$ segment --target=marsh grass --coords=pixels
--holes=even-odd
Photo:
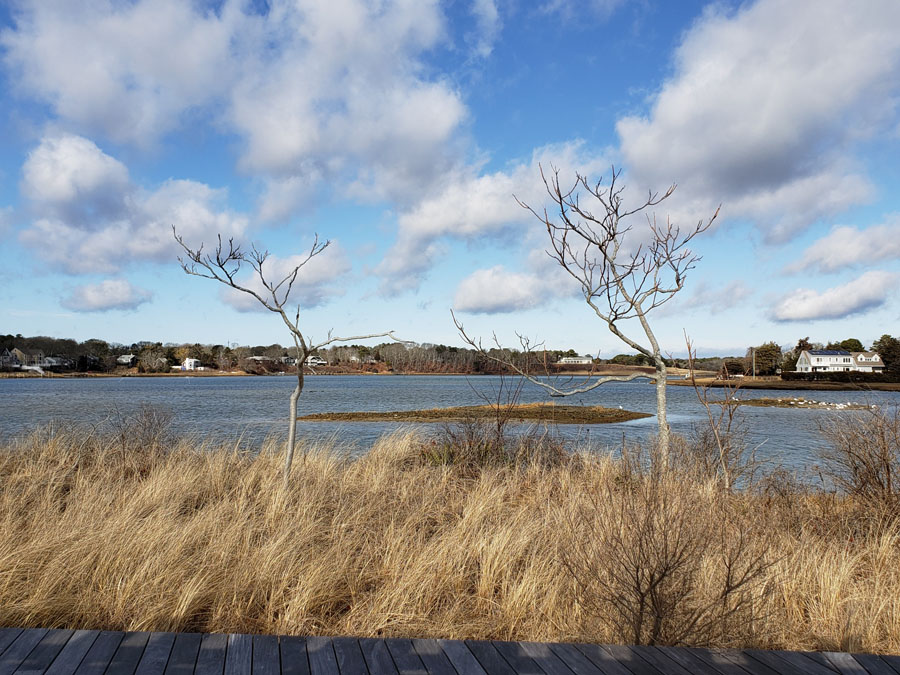
[[[610,600],[630,594],[622,560],[633,557],[637,569],[652,569],[656,562],[635,555],[642,540],[646,556],[676,545],[685,564],[675,586],[660,643],[900,652],[900,548],[897,519],[845,497],[812,491],[784,477],[758,489],[731,493],[692,470],[657,477],[633,471],[622,459],[576,454],[548,462],[518,461],[479,468],[429,462],[422,438],[409,431],[386,436],[367,455],[354,460],[332,444],[306,444],[296,462],[288,489],[281,482],[279,449],[272,444],[253,454],[232,448],[150,438],[142,448],[108,435],[76,431],[32,434],[0,449],[0,625],[111,629],[629,642],[635,637],[627,612],[610,613]],[[737,560],[755,562],[758,575],[727,603],[716,605],[725,563],[739,540],[749,553]],[[684,620],[699,611],[703,630],[684,630]],[[572,563],[578,556],[590,560],[590,570]]]

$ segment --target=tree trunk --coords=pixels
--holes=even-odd
[[[656,361],[656,384],[657,406],[658,430],[658,450],[660,463],[663,470],[667,470],[669,463],[669,451],[670,431],[667,419],[666,409],[667,381],[667,370],[666,365],[661,357],[657,356]]]
[[[297,365],[297,384],[290,397],[290,406],[289,431],[287,443],[284,470],[284,483],[286,487],[289,481],[294,452],[295,446],[297,415],[298,401],[304,385],[303,362],[299,361]]]

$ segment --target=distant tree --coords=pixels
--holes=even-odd
[[[304,363],[310,354],[331,344],[386,336],[395,339],[392,331],[363,335],[344,337],[333,336],[330,332],[325,340],[317,343],[310,340],[301,328],[299,304],[292,318],[285,309],[292,289],[306,264],[329,247],[330,241],[320,242],[317,235],[305,257],[282,278],[274,280],[269,278],[265,264],[270,255],[267,250],[261,251],[254,246],[247,253],[230,238],[226,245],[219,236],[217,245],[213,253],[204,253],[202,242],[195,250],[189,247],[173,227],[173,237],[186,253],[186,259],[179,257],[179,261],[186,274],[213,280],[253,297],[266,309],[278,315],[291,334],[296,352],[299,356],[296,367],[297,383],[290,397],[289,428],[284,468],[284,482],[288,483],[295,447],[297,412],[297,405],[304,386]],[[261,287],[257,289],[236,280],[241,270],[250,267]]]
[[[852,352],[861,352],[865,351],[864,347],[860,340],[854,338],[850,338],[844,340],[840,342],[840,348]]]
[[[780,346],[772,340],[756,347],[752,347],[748,349],[745,359],[745,368],[747,373],[754,373],[754,363],[755,363],[755,375],[772,375],[776,374],[776,370],[781,366],[782,356],[782,351]]]
[[[889,335],[885,334],[873,343],[872,348],[881,358],[885,365],[885,370],[894,373],[900,373],[900,340]]]
[[[745,374],[744,361],[738,358],[730,358],[724,360],[720,371],[720,375],[723,379]]]

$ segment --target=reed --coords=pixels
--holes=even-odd
[[[634,624],[629,622],[627,573],[672,569],[658,603],[666,630],[639,640],[720,646],[900,652],[900,525],[895,517],[845,497],[812,491],[784,480],[768,487],[731,493],[695,472],[675,470],[662,478],[640,471],[624,460],[580,453],[551,463],[522,461],[479,468],[436,464],[423,439],[408,431],[385,437],[366,455],[356,460],[330,443],[306,443],[296,461],[289,487],[281,483],[279,448],[269,443],[258,453],[188,441],[46,430],[0,447],[0,625],[112,629],[621,642],[634,642]],[[757,575],[724,603],[716,604],[729,558]]]

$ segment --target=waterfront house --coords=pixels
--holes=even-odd
[[[201,370],[201,360],[194,358],[187,358],[182,362],[181,370],[190,371]]]
[[[593,363],[593,358],[585,356],[584,357],[580,356],[573,357],[567,356],[559,359],[557,363],[564,365],[589,365]]]
[[[117,357],[116,362],[118,366],[130,367],[135,365],[137,358],[134,354],[125,354]]]
[[[883,362],[878,354],[874,352],[854,352],[838,349],[816,349],[802,351],[797,361],[796,372],[881,372],[885,369]]]

